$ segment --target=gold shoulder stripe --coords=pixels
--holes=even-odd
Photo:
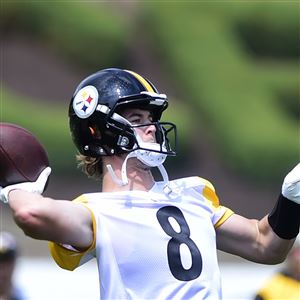
[[[218,197],[215,192],[215,191],[210,188],[209,186],[205,185],[204,189],[203,190],[203,196],[208,200],[209,200],[214,208],[218,208],[219,206],[219,201]]]
[[[215,191],[215,189],[211,182],[203,178],[198,176],[198,177],[204,185],[209,187],[211,190]]]
[[[132,71],[126,70],[125,71],[131,74],[145,87],[148,92],[155,92],[151,85],[141,76],[138,74]]]

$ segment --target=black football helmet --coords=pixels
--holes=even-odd
[[[176,139],[176,127],[173,123],[167,122],[160,122],[161,115],[168,105],[167,96],[159,93],[152,83],[135,72],[114,68],[108,68],[100,71],[89,76],[80,83],[76,89],[71,101],[69,108],[69,122],[71,134],[74,142],[80,153],[84,155],[94,157],[127,153],[139,149],[149,150],[142,147],[139,143],[134,129],[137,125],[132,125],[121,116],[122,109],[127,108],[139,108],[151,111],[153,120],[151,123],[156,126],[156,141],[160,146],[159,150],[150,149],[150,151],[164,153],[167,155],[175,155]],[[168,136],[171,131],[173,136],[172,141],[175,145],[172,150]],[[148,126],[148,124],[141,126]]]

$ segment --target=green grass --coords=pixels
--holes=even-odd
[[[299,129],[300,76],[299,71],[299,3],[287,1],[276,2],[228,1],[214,1],[208,2],[186,1],[144,2],[139,6],[138,14],[129,20],[124,14],[116,13],[112,5],[102,3],[34,2],[11,2],[2,3],[0,23],[3,33],[30,36],[42,42],[74,65],[90,69],[99,69],[114,65],[121,65],[125,62],[128,45],[139,47],[138,38],[131,33],[133,26],[143,28],[146,38],[152,42],[154,51],[159,55],[164,68],[168,70],[172,81],[177,84],[183,99],[177,97],[166,112],[164,119],[172,121],[178,125],[181,149],[187,153],[186,148],[196,136],[190,137],[191,128],[201,126],[212,137],[220,157],[233,169],[258,181],[269,181],[277,179],[299,160],[300,152]],[[57,168],[66,169],[75,165],[71,153],[76,153],[69,134],[67,119],[67,107],[56,105],[50,107],[37,99],[25,99],[15,95],[11,91],[3,90],[2,119],[18,123],[34,131],[45,142],[51,159]],[[173,91],[164,91],[172,98]]]
[[[92,70],[99,69],[109,66],[113,63],[121,63],[124,59],[123,55],[127,46],[127,41],[130,31],[130,24],[126,19],[115,12],[110,5],[99,5],[99,3],[93,2],[88,3],[82,2],[68,2],[60,1],[56,2],[42,1],[26,1],[22,2],[18,1],[6,1],[1,4],[1,12],[0,25],[3,30],[3,35],[10,34],[14,34],[28,36],[40,41],[47,47],[55,51],[67,61],[72,64]]]
[[[296,107],[300,100],[299,89],[299,52],[296,57],[283,47],[281,56],[273,48],[283,32],[288,32],[285,42],[287,48],[297,40],[299,11],[296,5],[273,4],[273,5],[227,3],[181,3],[173,2],[157,5],[145,4],[145,26],[152,34],[151,38],[160,45],[159,54],[171,72],[173,79],[181,84],[181,89],[185,91],[183,102],[197,108],[215,139],[215,144],[221,157],[232,167],[240,172],[258,180],[267,181],[280,177],[287,168],[299,160],[299,121],[292,116],[284,106],[282,94],[294,95],[288,100],[294,103],[289,106]],[[263,51],[252,56],[248,40],[237,29],[243,23],[260,30],[259,40],[249,41],[259,45]],[[263,29],[266,29],[266,34],[270,42],[266,45],[261,45],[264,40]],[[155,22],[152,21],[155,15]]]
[[[51,166],[52,166],[59,171],[68,171],[68,168],[74,168],[75,162],[75,156],[76,150],[72,143],[68,126],[68,107],[62,107],[61,105],[53,104],[50,105],[44,102],[17,96],[6,90],[2,90],[1,95],[1,122],[13,123],[21,126],[29,130],[37,137],[47,150]]]

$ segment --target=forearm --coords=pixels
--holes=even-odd
[[[262,219],[263,220],[258,221],[258,230],[257,243],[258,251],[257,255],[261,259],[263,263],[274,264],[280,263],[284,261],[294,242],[296,236],[289,238],[290,239],[283,238],[276,233],[270,225],[269,220],[269,214]],[[280,220],[286,224],[287,220]]]
[[[285,258],[293,244],[295,239],[299,233],[300,219],[300,163],[295,168],[288,173],[284,179],[282,186],[281,193],[272,211],[264,218],[258,222],[258,239],[257,243],[261,248],[261,252],[257,254],[267,263],[275,263],[282,262]]]
[[[266,216],[263,220],[259,221],[258,226],[261,238],[262,238],[264,248],[276,258],[274,259],[280,259],[284,260],[286,256],[293,244],[296,238],[299,233],[300,219],[300,204],[297,203],[288,199],[281,194],[278,200],[270,214]]]
[[[9,193],[9,204],[13,212],[13,214],[16,224],[23,230],[26,235],[36,239],[45,240],[72,245],[79,248],[87,248],[91,243],[93,239],[92,220],[90,212],[86,207],[81,204],[66,200],[56,200],[32,193],[20,190],[14,190]]]
[[[46,183],[51,171],[51,167],[46,167],[41,173],[35,182],[27,182],[10,185],[0,189],[0,200],[9,205],[12,210],[14,219],[17,225],[23,230],[26,235],[36,239],[45,240],[72,245],[79,248],[85,248],[89,247],[93,240],[92,216],[90,211],[82,204],[66,200],[56,200],[41,196],[44,190]]]
[[[268,221],[268,216],[266,216],[260,220],[248,219],[236,214],[234,214],[225,222],[217,230],[217,243],[218,249],[241,257],[254,262],[268,264],[275,264],[280,263],[284,260],[294,241],[294,239],[282,239],[272,229]]]
[[[13,213],[13,216],[16,223],[24,232],[27,235],[33,238],[40,239],[47,239],[47,231],[45,230],[49,225],[49,219],[47,223],[43,211],[44,209],[45,211],[49,201],[53,201],[52,199],[46,198],[38,194],[28,192],[20,190],[12,190],[9,194],[9,205]]]

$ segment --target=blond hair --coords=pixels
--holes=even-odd
[[[101,180],[102,178],[102,162],[101,157],[94,158],[92,157],[79,154],[75,156],[78,163],[78,168],[79,168],[90,178],[92,178],[96,180]]]

